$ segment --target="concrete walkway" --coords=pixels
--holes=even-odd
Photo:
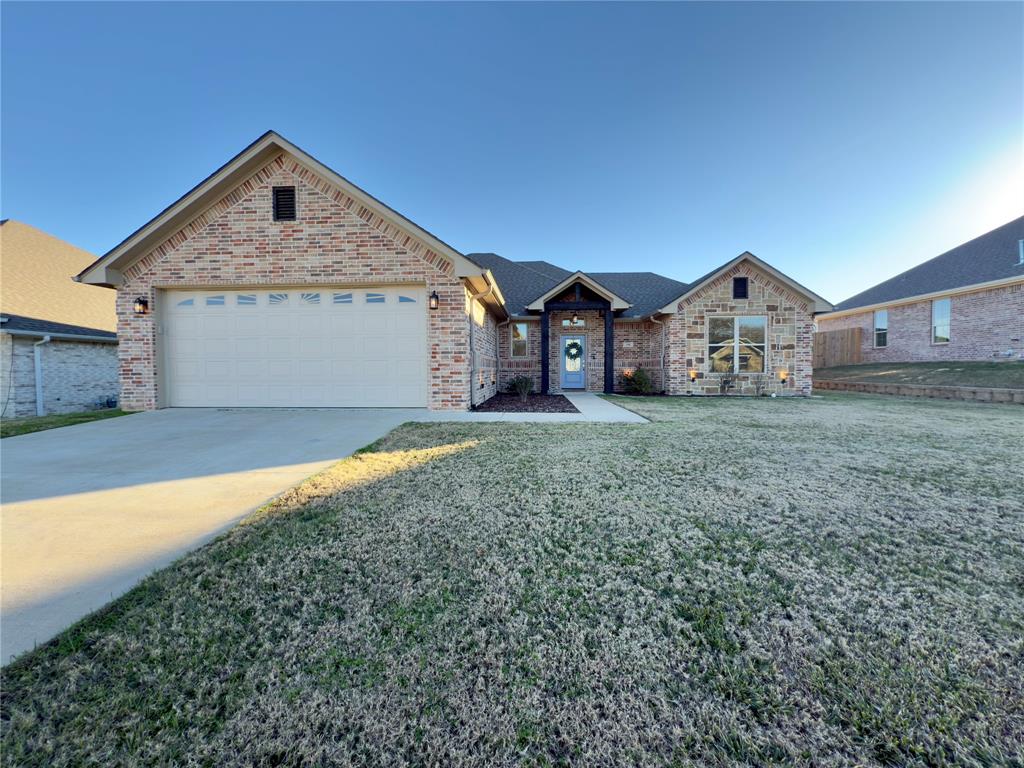
[[[541,423],[648,423],[647,419],[635,413],[610,402],[593,393],[566,393],[566,397],[578,409],[580,413],[538,413],[466,412],[423,412],[413,419],[417,421],[500,422]]]

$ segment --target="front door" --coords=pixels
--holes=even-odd
[[[585,389],[586,385],[585,359],[585,336],[562,336],[561,363],[561,389]]]

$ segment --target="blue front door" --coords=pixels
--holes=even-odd
[[[585,336],[563,336],[561,340],[561,388],[566,389],[585,389],[586,385],[585,356]]]

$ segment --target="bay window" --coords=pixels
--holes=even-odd
[[[766,318],[762,316],[747,317],[743,316],[731,317],[711,316],[708,321],[708,357],[712,373],[761,373],[765,371],[766,346]]]

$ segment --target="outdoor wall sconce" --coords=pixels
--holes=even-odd
[[[779,379],[782,385],[786,385],[789,378],[789,374],[787,369],[784,368],[779,370]]]
[[[434,291],[430,294],[429,301],[429,306],[430,310],[436,310],[439,305],[439,297],[436,291]]]
[[[692,369],[689,371],[689,375],[691,383],[696,383],[698,373],[696,369]]]
[[[146,315],[149,311],[149,304],[148,299],[141,297],[135,299],[133,306],[134,314],[137,315]]]
[[[578,323],[578,315],[577,313],[573,313],[571,320],[571,324],[575,327]]]

